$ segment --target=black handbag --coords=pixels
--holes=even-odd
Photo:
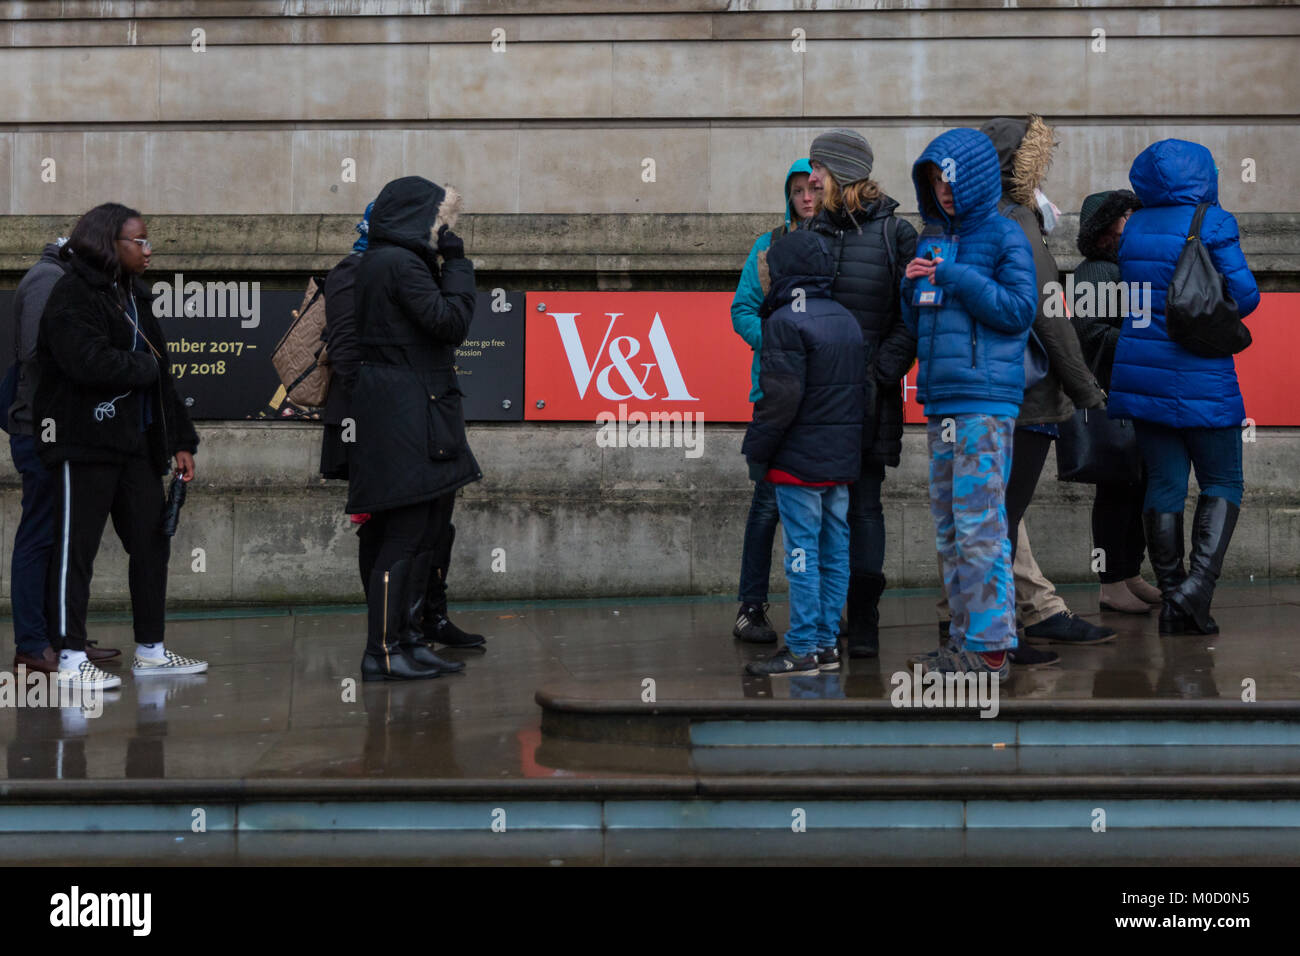
[[[1200,238],[1201,224],[1209,204],[1203,202],[1197,206],[1185,244],[1178,260],[1168,291],[1166,309],[1166,328],[1170,339],[1194,354],[1204,357],[1229,357],[1242,351],[1252,343],[1251,333],[1241,321],[1237,305],[1229,293],[1226,278],[1215,267],[1209,252]]]
[[[1041,382],[1047,375],[1050,369],[1050,359],[1046,348],[1031,326],[1028,333],[1024,351],[1025,392],[1026,392]]]
[[[1071,418],[1060,424],[1056,447],[1058,480],[1085,484],[1138,483],[1142,478],[1142,458],[1137,445],[1135,429],[1131,420],[1111,418],[1105,408],[1097,409],[1077,409]],[[1091,368],[1095,380],[1097,368],[1104,349],[1099,347]]]

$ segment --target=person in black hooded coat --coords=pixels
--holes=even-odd
[[[474,270],[464,255],[464,242],[452,232],[460,196],[423,178],[411,176],[388,182],[375,202],[370,221],[369,245],[357,269],[354,295],[357,335],[362,359],[352,396],[356,430],[356,455],[350,456],[348,513],[371,513],[378,543],[368,591],[369,621],[362,679],[419,679],[464,669],[436,656],[422,630],[423,598],[436,553],[447,547],[455,491],[483,476],[467,442],[453,352],[467,337],[476,302]]]
[[[1146,484],[1145,477],[1139,483],[1099,482],[1096,486],[1092,515],[1093,544],[1106,556],[1107,569],[1098,572],[1101,588],[1100,609],[1144,615],[1161,604],[1161,592],[1141,578],[1140,570],[1146,546],[1142,516]],[[1074,273],[1075,290],[1092,287],[1094,302],[1107,301],[1100,291],[1106,284],[1121,282],[1118,249],[1120,237],[1129,215],[1142,206],[1135,193],[1124,189],[1092,194],[1083,201],[1076,245],[1084,258]],[[1126,316],[1105,314],[1107,309],[1096,309],[1092,315],[1075,315],[1070,319],[1079,337],[1085,361],[1094,369],[1100,387],[1109,389],[1115,349]]]

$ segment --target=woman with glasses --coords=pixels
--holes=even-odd
[[[72,685],[105,689],[120,686],[122,680],[86,659],[86,619],[93,562],[109,516],[129,558],[128,576],[136,645],[133,668],[136,677],[206,672],[208,663],[183,657],[164,647],[164,617],[169,541],[161,529],[164,500],[161,478],[173,457],[184,480],[192,480],[198,439],[169,371],[167,344],[152,311],[150,293],[138,277],[147,269],[152,249],[141,213],[111,202],[92,209],[79,220],[61,251],[70,269],[53,287],[41,320],[37,348],[39,379],[34,405],[38,452],[56,478],[55,544],[48,581],[47,610],[52,641],[59,649],[58,678]]]

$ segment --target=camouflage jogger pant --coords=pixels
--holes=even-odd
[[[1014,594],[1004,494],[1011,468],[1012,444],[1015,422],[1013,418],[978,414],[960,414],[928,419],[927,436],[930,455],[930,501],[936,529],[936,546],[942,562],[944,582],[951,609],[950,638],[974,651],[995,651],[1017,647]]]

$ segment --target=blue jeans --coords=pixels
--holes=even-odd
[[[1134,424],[1138,445],[1144,459],[1148,474],[1144,509],[1165,513],[1181,513],[1185,506],[1190,471],[1193,466],[1202,494],[1226,499],[1240,507],[1243,492],[1242,433],[1239,427],[1177,429],[1135,419]]]
[[[786,635],[786,645],[792,654],[802,656],[836,645],[840,611],[847,597],[849,574],[848,486],[810,487],[791,485],[775,485],[775,492],[783,529],[786,572],[789,584],[791,626]]]
[[[738,600],[743,603],[760,605],[767,602],[771,562],[771,553],[780,516],[778,511],[774,484],[760,479],[755,484],[744,535]]]
[[[885,475],[883,465],[868,465],[864,466],[860,479],[849,486],[850,566],[853,574],[880,574],[883,568],[885,548],[885,525],[881,500],[882,486]]]
[[[37,456],[34,436],[14,435],[10,437],[11,455],[22,477],[21,517],[15,535],[11,567],[11,594],[13,623],[17,653],[39,657],[49,645],[45,611],[46,576],[50,555],[53,549],[55,496],[53,475],[43,467]]]

